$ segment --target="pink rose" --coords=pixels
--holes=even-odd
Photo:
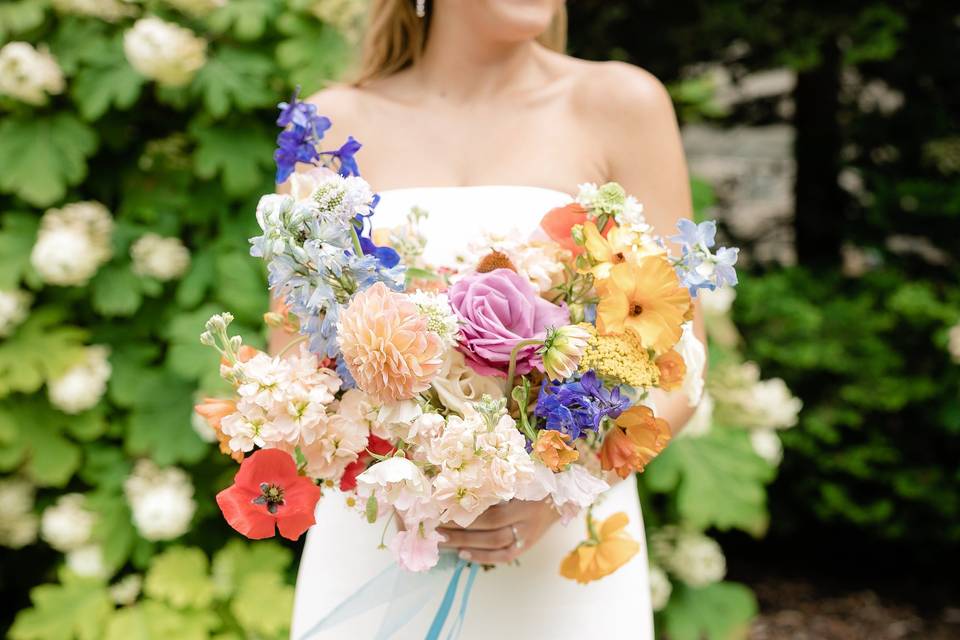
[[[511,352],[517,343],[523,340],[545,337],[546,328],[569,324],[569,314],[565,305],[557,306],[541,298],[536,288],[524,278],[511,270],[501,268],[487,273],[471,274],[456,282],[448,292],[450,303],[461,321],[463,338],[459,347],[469,365],[479,374],[506,377]],[[518,355],[516,372],[521,375],[528,373],[534,368],[543,368],[535,344],[521,350]]]

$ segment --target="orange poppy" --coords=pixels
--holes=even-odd
[[[659,385],[663,390],[672,391],[680,387],[684,380],[686,373],[686,365],[681,355],[676,350],[672,349],[656,358],[655,363],[659,371]]]
[[[534,450],[544,465],[554,472],[559,472],[569,464],[577,460],[580,453],[565,442],[570,439],[569,435],[550,429],[543,429],[538,434],[537,440],[534,446]]]
[[[641,545],[624,530],[628,523],[628,516],[622,512],[617,512],[601,523],[598,530],[594,530],[591,516],[588,514],[588,528],[592,537],[574,549],[562,562],[560,572],[563,577],[585,584],[609,575],[625,564],[638,553]]]

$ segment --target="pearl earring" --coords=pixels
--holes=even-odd
[[[416,14],[418,18],[424,18],[426,14],[426,0],[416,0]]]

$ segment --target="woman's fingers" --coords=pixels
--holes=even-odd
[[[490,507],[469,526],[468,530],[493,530],[508,527],[512,524],[525,520],[536,503],[523,501],[512,501]]]
[[[441,545],[443,547],[465,549],[492,550],[503,549],[514,545],[515,540],[512,528],[508,526],[497,529],[486,530],[456,529],[441,528],[437,530],[447,538]]]
[[[522,552],[514,546],[507,548],[494,550],[471,548],[460,549],[459,557],[468,561],[479,564],[493,564],[510,563],[518,559]]]

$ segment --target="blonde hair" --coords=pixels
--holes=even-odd
[[[371,80],[390,76],[414,64],[421,56],[425,47],[430,18],[429,3],[427,15],[423,18],[416,16],[414,0],[371,0],[367,27],[363,43],[358,70],[353,80],[354,85],[361,85]],[[565,4],[561,4],[548,29],[537,38],[538,42],[554,51],[565,52],[567,32],[567,14]]]

